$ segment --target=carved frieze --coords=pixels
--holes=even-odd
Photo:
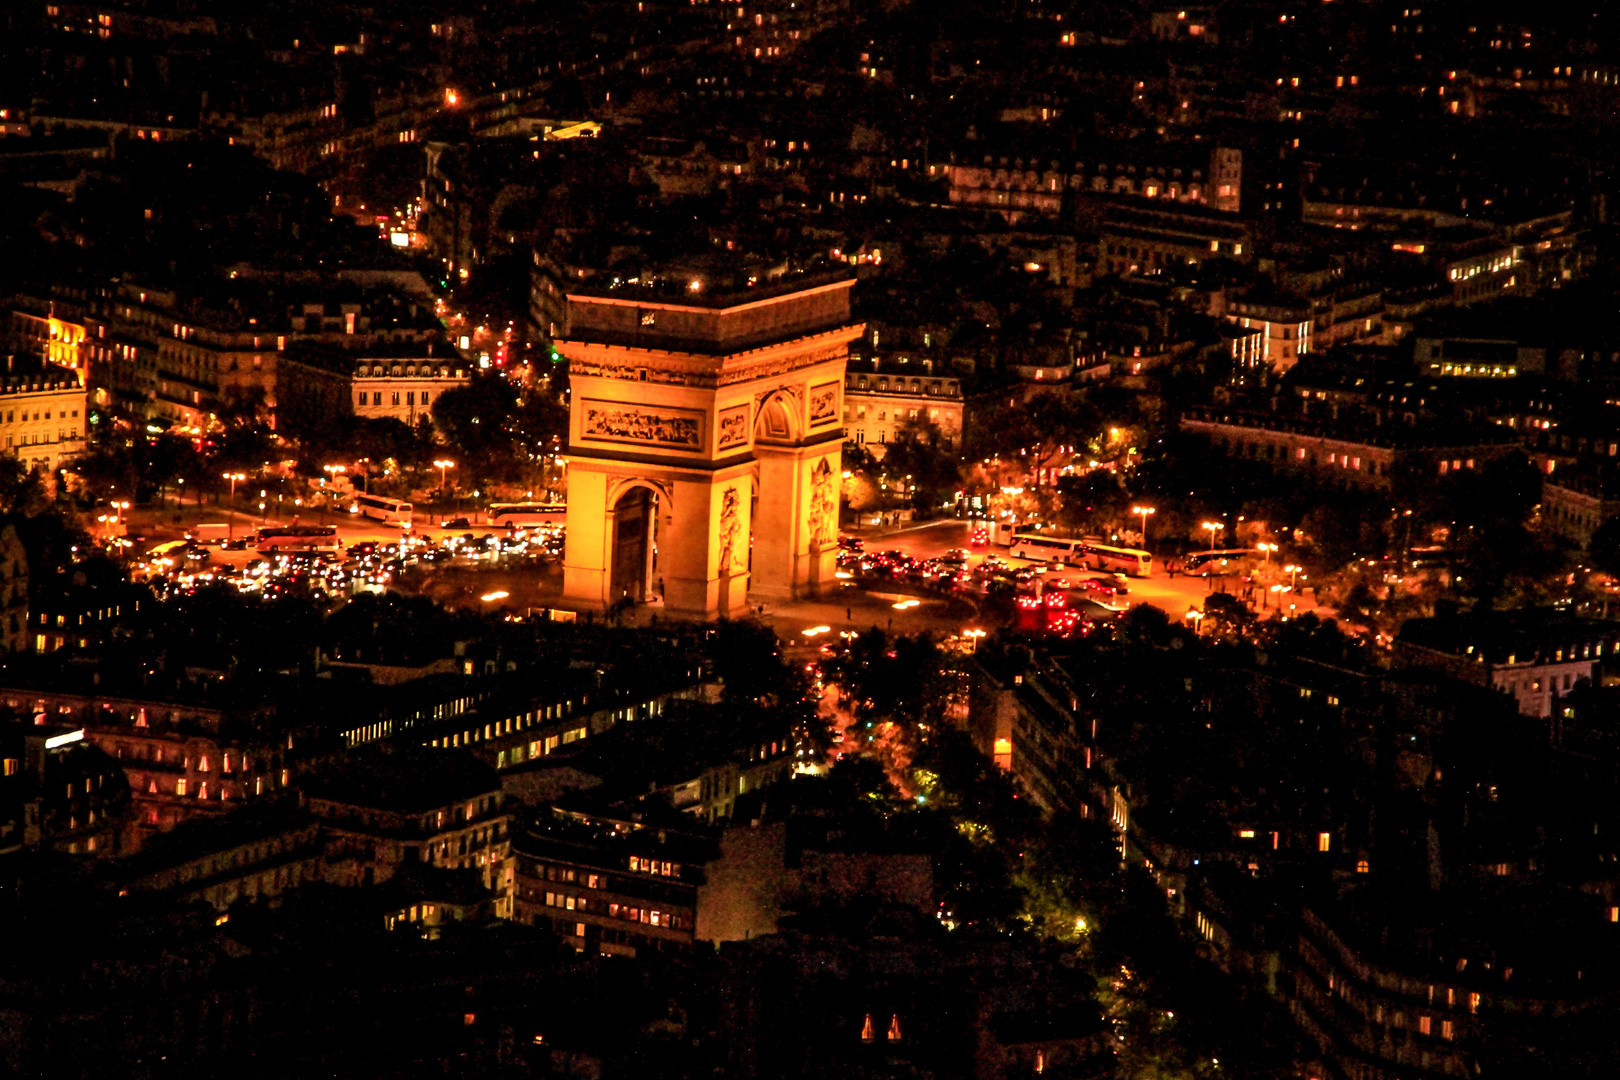
[[[741,365],[735,368],[721,371],[718,378],[718,385],[724,386],[782,375],[830,361],[846,359],[848,354],[847,344],[840,345],[789,355],[779,355],[771,359]]]
[[[840,419],[839,395],[841,384],[835,380],[811,387],[809,397],[809,422],[812,427],[832,422]]]
[[[750,424],[750,411],[746,403],[721,410],[718,416],[717,450],[724,450],[745,445],[749,442]]]
[[[574,375],[667,385],[700,387],[713,385],[713,378],[698,372],[674,370],[642,364],[616,363],[574,359],[570,361],[570,373]]]
[[[696,411],[657,406],[643,406],[583,399],[582,437],[592,440],[691,450],[702,450],[702,414]]]

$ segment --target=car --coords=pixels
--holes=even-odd
[[[939,561],[943,563],[955,566],[965,565],[970,560],[970,554],[966,549],[954,548],[940,556]]]
[[[467,517],[455,517],[444,520],[439,527],[445,529],[462,529],[464,530],[473,528],[472,522]]]
[[[970,534],[970,546],[977,548],[981,548],[987,546],[988,542],[988,530],[983,528],[976,528]]]
[[[864,540],[858,537],[840,536],[838,543],[840,548],[846,551],[858,553],[864,550]]]
[[[242,537],[237,537],[227,538],[220,541],[219,545],[222,550],[246,550],[250,545],[253,539],[251,535],[246,535]]]

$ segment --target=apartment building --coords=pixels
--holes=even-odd
[[[1104,274],[1140,274],[1173,267],[1196,266],[1211,258],[1226,258],[1245,261],[1254,254],[1249,228],[1234,215],[1219,213],[1194,205],[1159,205],[1115,203],[1108,207],[1099,233],[1097,271]]]
[[[688,950],[695,940],[698,888],[703,881],[702,866],[716,857],[719,851],[711,836],[678,820],[662,820],[653,814],[573,811],[555,808],[540,814],[514,840],[516,868],[514,907],[517,922],[553,929],[564,941],[582,952],[634,956],[643,951]]]
[[[1493,431],[1459,430],[1439,425],[1364,424],[1234,409],[1202,408],[1188,410],[1179,421],[1183,431],[1206,439],[1210,448],[1231,458],[1252,461],[1275,470],[1314,474],[1321,481],[1352,487],[1389,488],[1397,466],[1438,477],[1462,470],[1473,470],[1512,451],[1513,439]]]
[[[1060,160],[1055,150],[1043,155],[1035,147],[1013,155],[975,153],[967,148],[951,154],[948,163],[929,165],[929,175],[946,178],[951,204],[1002,211],[1012,221],[1028,215],[1054,217],[1063,214],[1065,200],[1080,194],[1126,196],[1149,200],[1205,206],[1234,214],[1240,208],[1243,161],[1241,149],[1217,146],[1207,150],[1189,145],[1183,152],[1147,152],[1130,146],[1102,147],[1066,151]]]
[[[1256,295],[1232,300],[1227,317],[1244,329],[1258,329],[1261,333],[1261,361],[1275,372],[1285,372],[1312,351],[1313,320],[1310,302],[1302,298],[1280,295]]]
[[[288,431],[304,430],[352,417],[363,419],[393,419],[411,425],[431,416],[434,407],[445,392],[470,385],[474,368],[445,341],[429,341],[365,348],[350,352],[312,345],[296,345],[279,359],[283,375],[278,384],[277,411]]]
[[[1553,717],[1558,699],[1583,681],[1595,681],[1601,663],[1620,655],[1620,623],[1577,618],[1546,609],[1510,611],[1407,620],[1394,644],[1397,665],[1435,669],[1463,681],[1491,687],[1513,698],[1521,715],[1544,718]]]
[[[227,408],[258,408],[274,426],[283,393],[298,394],[304,370],[283,372],[289,350],[306,345],[334,350],[414,353],[442,337],[425,284],[416,274],[357,274],[346,277],[297,279],[283,288],[249,280],[218,283],[186,293],[125,282],[101,303],[102,313],[87,318],[88,374],[96,405],[115,405],[201,433]],[[440,348],[448,360],[455,352],[443,344]]]
[[[938,374],[934,360],[871,359],[851,360],[844,381],[844,423],[846,440],[870,447],[876,455],[909,424],[933,424],[947,446],[959,444],[963,432],[965,403],[959,378]]]
[[[36,365],[30,370],[8,357],[6,374],[0,380],[0,433],[6,453],[28,468],[53,476],[67,460],[84,449],[87,430],[88,403],[86,391],[75,371],[51,365]]]
[[[302,785],[308,812],[323,824],[329,837],[325,853],[328,880],[340,884],[367,885],[389,881],[405,864],[423,864],[444,870],[476,870],[486,888],[509,894],[512,878],[509,860],[512,815],[494,770],[468,755],[432,750],[386,749],[357,751],[307,777]],[[505,895],[497,904],[497,916],[511,916]]]

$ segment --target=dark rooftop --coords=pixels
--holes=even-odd
[[[500,784],[495,770],[470,754],[439,750],[377,748],[357,751],[322,772],[303,781],[304,791],[315,798],[356,806],[410,813],[441,807],[449,803],[499,791]]]

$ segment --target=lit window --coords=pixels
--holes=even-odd
[[[1321,832],[1318,836],[1318,848],[1319,852],[1329,852],[1331,845],[1331,834],[1328,832]]]

